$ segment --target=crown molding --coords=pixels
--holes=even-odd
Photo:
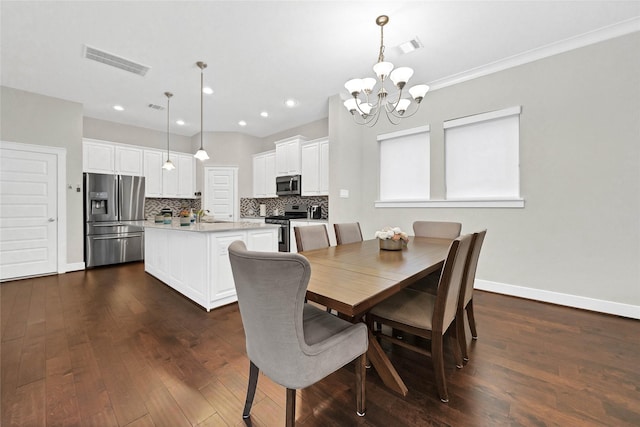
[[[435,90],[474,79],[538,60],[611,39],[640,31],[640,17],[636,17],[625,21],[605,27],[574,37],[550,44],[515,55],[438,80],[429,83],[431,90]]]

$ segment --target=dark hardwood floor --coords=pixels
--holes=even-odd
[[[235,303],[208,313],[145,273],[141,263],[0,284],[1,313],[1,426],[229,426],[244,425],[241,415],[246,390],[248,370],[241,319]],[[640,321],[599,314],[477,291],[474,298],[479,340],[470,342],[470,362],[461,370],[456,369],[449,350],[445,366],[451,402],[444,404],[438,400],[430,361],[417,354],[385,344],[385,348],[408,386],[409,394],[404,398],[386,389],[373,369],[367,371],[367,412],[364,418],[355,415],[354,370],[351,364],[310,388],[298,391],[297,416],[299,426],[640,426]],[[285,390],[261,374],[251,417],[253,426],[284,426]]]

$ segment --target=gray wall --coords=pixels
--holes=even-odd
[[[67,263],[82,263],[84,259],[83,250],[83,231],[82,194],[75,191],[76,185],[82,185],[82,105],[77,103],[18,90],[2,86],[0,94],[0,139],[4,141],[55,147],[62,147],[66,149],[66,161],[67,167],[66,176],[68,185],[72,185],[73,189],[67,189]]]
[[[360,220],[364,236],[370,238],[376,230],[386,225],[395,225],[410,231],[413,220],[451,220],[463,222],[463,233],[486,228],[488,232],[477,278],[489,281],[632,305],[640,306],[640,58],[640,34],[636,33],[565,53],[428,93],[419,113],[396,128],[381,121],[372,129],[355,125],[337,95],[331,98],[329,110],[330,136],[330,218],[332,222]],[[374,208],[378,193],[378,153],[377,134],[428,124],[431,128],[432,198],[444,198],[444,148],[442,124],[445,120],[521,104],[521,193],[526,202],[523,209],[464,208]],[[350,199],[338,198],[342,188],[350,190]]]

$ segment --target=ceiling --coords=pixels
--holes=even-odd
[[[175,94],[171,99],[171,133],[192,136],[200,131],[200,71],[195,62],[207,62],[203,81],[215,91],[204,98],[204,131],[230,131],[263,137],[326,117],[329,97],[338,93],[347,96],[343,83],[350,78],[369,76],[377,58],[380,34],[374,19],[384,13],[391,18],[385,29],[386,61],[415,68],[410,84],[444,82],[455,76],[517,55],[629,20],[636,21],[640,15],[640,1],[412,1],[408,2],[334,1],[8,1],[1,1],[1,84],[9,87],[81,103],[87,117],[164,131],[167,127],[167,112],[149,108],[149,103],[166,107],[166,90]],[[144,77],[86,59],[83,46],[87,45],[150,67]],[[402,55],[397,46],[418,36],[425,48]],[[300,104],[295,108],[286,108],[284,100],[293,97]],[[111,107],[120,103],[126,110],[118,112]],[[177,118],[187,122],[182,127],[174,123]],[[237,125],[240,119],[248,122],[244,128]],[[262,110],[270,114],[266,119],[260,116]]]

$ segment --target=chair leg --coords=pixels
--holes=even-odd
[[[474,315],[473,304],[473,299],[471,299],[467,305],[466,308],[467,315],[470,328],[472,336],[472,339],[477,340],[478,337],[476,327]]]
[[[243,418],[245,419],[250,417],[250,412],[255,394],[259,373],[259,368],[250,360],[250,369],[248,386],[245,405],[243,412]]]
[[[464,364],[463,363],[463,359],[457,335],[457,325],[453,325],[449,332],[447,332],[448,338],[450,342],[454,356],[456,367],[459,369],[463,368]]]
[[[295,427],[295,412],[296,394],[296,390],[288,388],[286,390],[286,424],[285,422],[286,427]]]
[[[460,309],[458,312],[455,320],[456,326],[456,334],[459,346],[462,353],[462,357],[464,362],[469,361],[466,340],[465,322],[464,315],[464,310]]]
[[[439,396],[442,402],[448,402],[448,396],[445,378],[444,369],[443,344],[443,336],[439,333],[432,336],[432,358],[436,382],[438,390]]]
[[[356,393],[357,415],[360,416],[364,416],[366,411],[366,396],[365,392],[366,376],[366,352],[356,359]]]

